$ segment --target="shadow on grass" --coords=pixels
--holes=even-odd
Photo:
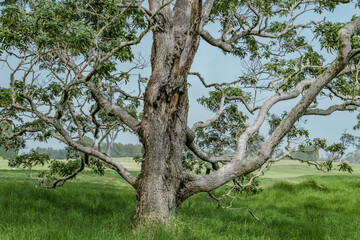
[[[40,239],[59,239],[58,234],[62,235],[62,239],[113,239],[105,237],[109,235],[114,235],[114,239],[127,232],[132,231],[129,227],[135,213],[135,195],[131,189],[116,189],[115,187],[98,184],[80,183],[68,183],[65,187],[53,190],[51,189],[35,188],[34,184],[28,181],[22,181],[15,182],[10,179],[8,180],[0,179],[0,226],[2,230],[0,234],[0,239]],[[3,237],[6,232],[8,238]]]
[[[125,239],[360,239],[359,224],[359,211],[360,181],[354,181],[342,183],[336,180],[333,184],[320,182],[316,179],[309,179],[297,184],[293,184],[285,182],[276,183],[259,194],[237,202],[232,209],[217,209],[216,204],[205,193],[196,195],[185,201],[179,209],[178,217],[171,227],[165,228],[161,226],[151,229],[145,228],[135,231],[130,227],[135,214],[136,200],[132,188],[107,184],[117,179],[115,175],[110,175],[103,178],[92,178],[90,182],[85,180],[66,183],[65,187],[54,190],[49,190],[41,188],[36,189],[33,183],[24,179],[20,173],[6,172],[0,171],[0,239]],[[265,225],[255,220],[247,210],[252,211]]]
[[[285,182],[280,182],[265,190],[259,194],[238,202],[233,209],[215,209],[216,204],[211,208],[209,202],[209,198],[204,194],[200,196],[195,196],[190,199],[181,207],[179,215],[182,221],[186,221],[190,224],[197,225],[210,232],[212,236],[218,236],[226,233],[226,239],[346,239],[360,239],[360,232],[358,227],[360,223],[359,214],[359,203],[360,190],[357,186],[357,183],[348,184],[346,183],[333,185],[320,183],[313,179],[308,179],[298,184],[293,184]],[[257,222],[247,210],[251,210],[260,219],[262,223]],[[334,198],[338,202],[332,202]]]

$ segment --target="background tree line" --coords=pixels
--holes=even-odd
[[[111,153],[111,157],[119,158],[122,157],[133,157],[141,155],[141,148],[142,148],[140,144],[130,144],[114,143]],[[66,159],[66,149],[55,149],[50,147],[46,148],[38,147],[34,149],[35,152],[43,154],[47,154],[49,155],[51,159]],[[103,143],[102,149],[107,149],[107,145]]]
[[[119,158],[122,157],[130,157],[141,156],[142,152],[141,151],[142,148],[140,144],[129,144],[115,143],[111,153],[111,157]],[[299,151],[293,152],[292,157],[305,160],[324,161],[328,160],[332,157],[330,153],[325,154],[325,156],[319,157],[319,150],[311,152],[307,152]],[[32,149],[36,152],[43,154],[48,154],[51,159],[66,159],[66,149],[55,149],[51,147],[44,148],[40,147],[36,147],[38,148]],[[355,150],[344,155],[341,161],[346,161],[352,163],[360,164],[360,150]],[[0,146],[0,157],[4,159],[10,159],[14,158],[18,155],[18,151],[13,149],[6,150],[4,146]],[[102,148],[106,150],[107,146],[105,143]]]
[[[111,153],[109,155],[116,158],[125,157],[133,157],[142,155],[142,146],[139,144],[129,144],[115,143],[113,142],[110,148],[110,151],[108,152],[108,144],[104,142],[101,146],[101,151]],[[13,159],[17,156],[19,152],[18,147],[15,146],[13,142],[4,140],[0,134],[0,158],[7,159]],[[41,154],[45,154],[49,155],[50,159],[67,159],[67,152],[66,148],[59,149],[55,149],[51,147],[36,147],[38,148],[33,148],[29,151],[35,152]],[[90,146],[93,145],[93,140],[86,136],[82,138],[86,145]]]

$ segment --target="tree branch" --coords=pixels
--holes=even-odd
[[[191,129],[191,130],[195,132],[198,128],[204,128],[210,125],[217,120],[218,120],[222,113],[224,109],[225,102],[225,98],[226,96],[223,89],[219,87],[216,87],[221,91],[222,95],[220,102],[220,105],[218,110],[216,114],[213,118],[209,119],[204,123],[195,123]]]
[[[227,83],[229,82],[219,83],[207,84],[201,74],[197,72],[190,72],[187,74],[197,76],[202,83],[206,88],[215,87],[228,86],[239,82],[239,80],[238,80],[231,82]],[[257,107],[251,108],[246,101],[242,96],[234,96],[230,97],[225,94],[225,99],[228,100],[241,100],[242,102],[245,106],[248,111],[252,114],[257,110],[261,108],[259,106]]]
[[[206,24],[208,21],[210,13],[213,7],[213,5],[215,1],[216,0],[205,0],[207,1],[203,4],[202,11],[202,17],[203,15],[201,23],[199,30],[200,28],[200,32],[202,32],[203,28]]]
[[[133,96],[127,93],[121,89],[117,86],[112,86],[112,90],[115,92],[118,92],[125,96],[125,99],[134,100],[143,100],[143,97]]]
[[[70,180],[77,176],[79,173],[83,171],[85,166],[85,162],[82,158],[80,167],[77,169],[72,173],[71,174],[64,177],[58,179],[53,182],[51,186],[47,185],[47,178],[45,177],[42,182],[42,185],[46,188],[50,188],[54,189],[58,186],[60,187],[64,185],[67,180]],[[88,155],[84,156],[88,158]]]
[[[247,128],[243,134],[238,138],[237,149],[234,158],[231,162],[223,166],[218,170],[211,174],[203,176],[199,176],[191,173],[185,173],[184,187],[179,191],[186,196],[190,196],[198,192],[207,192],[220,186],[237,177],[253,171],[261,167],[270,157],[273,150],[290,130],[294,124],[306,111],[321,90],[345,68],[355,54],[351,47],[351,36],[360,30],[360,17],[345,25],[339,32],[339,50],[337,60],[324,72],[315,79],[310,79],[304,80],[298,84],[293,92],[287,93],[278,93],[266,101],[261,108],[257,118],[252,126]],[[278,101],[293,98],[299,95],[303,87],[311,84],[301,99],[280,123],[267,141],[263,145],[259,151],[257,156],[251,159],[244,159],[244,155],[246,150],[247,141],[251,135],[258,129],[264,120],[269,108]]]
[[[354,96],[354,97],[352,96],[344,95],[340,93],[334,88],[329,84],[326,86],[326,90],[327,89],[337,97],[341,99],[346,101],[347,100],[359,100],[360,98],[360,96]]]
[[[200,34],[201,37],[207,42],[211,45],[219,48],[226,52],[232,52],[233,48],[229,43],[224,41],[221,39],[217,39],[212,36],[208,31],[204,30],[202,30]]]
[[[137,3],[135,2],[131,3],[127,3],[117,4],[116,6],[120,7],[121,8],[139,8],[144,12],[150,17],[154,14],[152,11],[153,10],[150,10],[142,6],[141,6],[144,1],[145,0],[143,0]]]
[[[274,95],[264,102],[264,103],[261,107],[257,117],[253,125],[249,126],[244,132],[238,139],[236,152],[234,158],[238,160],[243,158],[246,151],[247,143],[248,139],[260,128],[263,123],[270,108],[278,102],[286,100],[295,98],[300,95],[304,87],[308,86],[315,82],[315,79],[305,79],[298,83],[294,90],[292,92],[288,92],[278,93]]]
[[[140,125],[140,122],[129,114],[123,109],[119,106],[109,102],[103,92],[99,90],[98,89],[94,83],[90,81],[89,81],[85,83],[89,89],[90,90],[93,97],[96,101],[101,107],[110,111],[123,122],[131,129],[136,133],[138,132],[138,129]]]
[[[317,115],[326,116],[331,114],[336,111],[353,111],[360,107],[360,103],[356,102],[345,102],[345,103],[337,105],[330,106],[328,109],[309,109],[303,114],[306,115]]]
[[[258,12],[251,4],[247,4],[247,6],[252,13],[256,16],[256,19],[249,28],[245,29],[238,33],[233,35],[230,39],[226,40],[225,34],[228,32],[224,32],[223,36],[219,39],[214,38],[208,31],[201,29],[201,37],[210,44],[219,48],[226,52],[233,52],[233,44],[237,42],[240,39],[246,36],[257,36],[263,38],[278,38],[295,29],[300,29],[308,28],[312,25],[318,24],[322,21],[317,22],[311,21],[305,24],[292,25],[297,18],[304,13],[315,9],[304,9],[299,13],[295,15],[295,11],[299,6],[302,2],[301,0],[295,4],[290,11],[292,16],[287,20],[285,27],[282,31],[275,33],[264,32],[268,25],[267,22],[269,18],[267,16],[265,20],[265,25],[266,26],[262,27],[264,17],[261,17]],[[234,12],[234,17],[240,22],[243,20]],[[259,30],[254,29],[259,25]],[[241,28],[243,28],[243,24],[240,24]],[[275,11],[274,14],[280,13]],[[239,29],[235,31],[241,31]],[[213,3],[212,1],[211,7]]]
[[[134,176],[125,168],[117,161],[113,159],[105,154],[95,150],[95,149],[85,146],[78,142],[74,141],[71,137],[63,127],[58,118],[50,118],[39,112],[29,96],[25,95],[21,95],[27,99],[31,107],[31,109],[25,107],[15,103],[12,104],[12,106],[18,109],[25,111],[30,112],[36,115],[40,119],[46,123],[53,126],[62,137],[61,140],[65,141],[65,143],[74,148],[86,154],[93,156],[114,167],[119,174],[130,184],[134,186],[137,177]]]
[[[206,153],[198,146],[196,144],[194,141],[195,137],[195,133],[192,129],[188,128],[187,127],[186,138],[186,146],[198,157],[202,160],[213,164],[220,162],[227,162],[231,161],[229,159],[215,158],[211,157]]]
[[[74,61],[70,56],[66,55],[65,59],[63,59],[72,69],[77,76],[78,74],[79,79],[74,79],[73,82],[76,83],[76,81],[80,83],[85,83],[92,95],[95,100],[102,108],[107,109],[111,111],[122,121],[136,133],[139,125],[139,121],[134,118],[130,115],[123,109],[119,106],[112,103],[108,101],[108,99],[103,92],[102,93],[94,83],[90,81],[91,77],[96,73],[98,69],[96,67],[86,76],[83,75],[77,67]],[[70,84],[65,87],[65,90],[69,91],[73,84]],[[69,94],[64,94],[62,102],[67,98]],[[60,103],[58,107],[58,113],[62,110]],[[61,115],[57,117],[59,119]]]

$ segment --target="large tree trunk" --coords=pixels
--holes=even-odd
[[[190,1],[177,1],[173,9],[166,6],[157,20],[158,28],[153,31],[153,43],[151,59],[152,71],[144,96],[144,113],[140,129],[140,139],[145,149],[145,155],[143,156],[142,169],[135,186],[138,200],[136,219],[141,220],[159,221],[166,222],[174,215],[179,204],[178,193],[183,179],[182,160],[182,154],[186,136],[188,107],[187,86],[187,75],[192,63],[199,44],[199,30],[201,19],[201,8],[202,2],[198,0]],[[158,9],[161,5],[161,1],[154,1],[153,9]]]
[[[143,219],[156,219],[166,222],[175,213],[177,205],[177,193],[180,185],[182,172],[182,153],[185,136],[186,123],[188,107],[187,97],[185,91],[185,82],[183,78],[178,86],[150,86],[147,90],[145,97],[145,111],[142,124],[142,142],[145,149],[145,153],[142,164],[142,170],[137,183],[138,204],[136,218],[140,220]],[[157,78],[159,75],[153,74],[152,78]]]

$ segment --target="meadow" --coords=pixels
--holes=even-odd
[[[135,212],[136,202],[134,191],[115,173],[110,171],[101,177],[90,172],[86,172],[63,187],[53,190],[34,187],[37,183],[27,178],[22,171],[8,168],[6,160],[0,160],[0,240],[15,239],[85,239],[89,240],[96,239],[360,239],[360,165],[353,165],[354,174],[334,172],[324,174],[306,165],[291,161],[283,161],[275,165],[260,179],[263,192],[237,201],[231,209],[216,209],[216,203],[205,194],[198,194],[185,201],[179,209],[177,218],[170,226],[159,226],[155,228],[140,228],[136,230],[131,226]],[[138,171],[139,166],[130,159],[119,159],[133,171]],[[221,195],[227,186],[214,192]],[[261,222],[256,221],[249,210],[257,216]]]

